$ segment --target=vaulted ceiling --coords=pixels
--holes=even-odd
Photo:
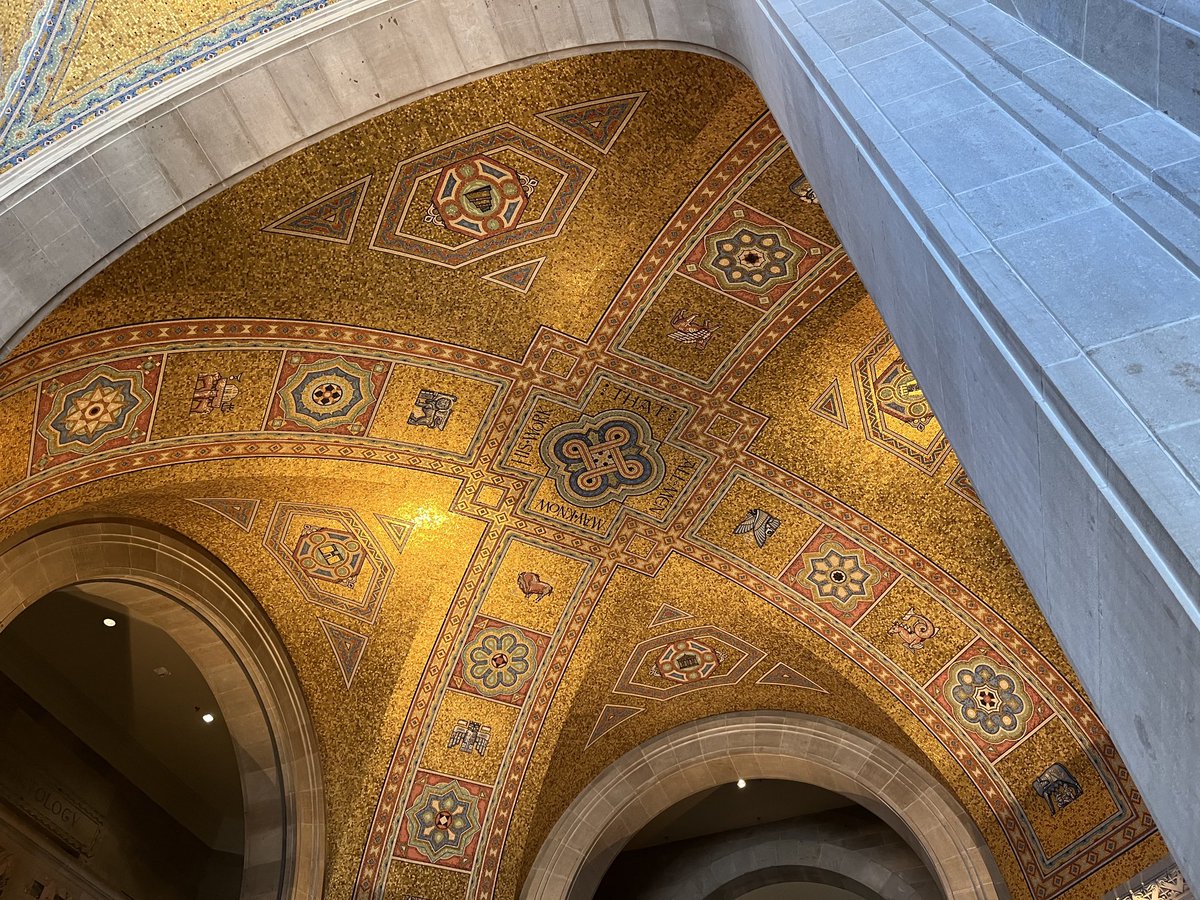
[[[685,53],[641,50],[552,62],[456,88],[358,125],[269,166],[169,224],[95,277],[39,326],[0,371],[0,540],[25,532],[51,516],[144,518],[189,537],[222,559],[262,602],[291,652],[319,733],[329,809],[330,897],[363,896],[386,883],[385,897],[515,897],[543,837],[574,796],[610,762],[649,737],[689,720],[734,709],[789,709],[837,719],[892,742],[942,780],[976,820],[1016,897],[1097,897],[1165,853],[1135,788],[753,84],[726,63]],[[423,828],[424,817],[452,792],[462,816],[449,830]],[[372,865],[362,851],[371,839],[389,841],[389,864]],[[503,849],[494,875],[478,861]],[[494,799],[513,790],[512,814]]]

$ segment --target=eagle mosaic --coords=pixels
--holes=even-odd
[[[783,137],[750,81],[720,61],[673,51],[635,51],[556,61],[448,90],[329,137],[248,177],[150,236],[78,290],[0,368],[0,540],[55,516],[141,518],[184,535],[219,557],[259,599],[290,651],[311,708],[330,787],[328,897],[515,898],[552,822],[605,766],[647,739],[700,716],[741,709],[789,709],[839,720],[892,743],[938,776],[980,828],[1014,897],[1075,900],[1100,896],[1165,853],[1142,799],[1003,547],[911,371],[885,328]]]

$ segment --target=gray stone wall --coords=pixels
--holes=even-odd
[[[990,0],[995,6],[1015,17],[1074,56],[1089,64],[1147,103],[1163,111],[1193,131],[1200,131],[1200,3],[1195,0],[1004,0]]]

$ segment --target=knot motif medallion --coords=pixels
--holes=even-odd
[[[654,491],[664,478],[665,464],[657,441],[653,437],[649,423],[639,415],[627,410],[610,410],[595,416],[585,416],[575,422],[565,423],[550,430],[540,445],[540,453],[563,498],[580,507],[597,507],[613,500],[620,501]]]

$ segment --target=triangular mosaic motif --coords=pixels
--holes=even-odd
[[[601,98],[539,113],[538,117],[593,147],[603,153],[607,154],[631,119],[645,96],[645,91],[630,94]]]
[[[953,470],[946,483],[948,488],[981,510],[986,510],[961,463]]]
[[[412,523],[380,514],[375,516],[391,538],[398,551],[403,552],[414,527]]]
[[[659,607],[659,608],[649,626],[651,628],[671,622],[693,618],[691,614],[677,608],[664,604]]]
[[[369,175],[336,190],[283,217],[262,229],[263,231],[307,238],[342,244],[350,244],[355,226],[366,195],[371,176]]]
[[[779,663],[767,673],[758,680],[758,684],[787,686],[817,691],[824,693],[829,692],[810,679],[783,663]]]
[[[547,257],[543,256],[535,259],[522,262],[503,268],[482,276],[485,280],[516,291],[523,294],[527,294]]]
[[[367,636],[335,624],[324,619],[318,618],[333,651],[335,658],[342,673],[347,688],[350,687],[368,642]]]
[[[231,522],[244,531],[249,533],[261,502],[257,500],[221,498],[197,498],[189,501],[209,509]]]
[[[814,402],[810,407],[810,411],[827,420],[844,428],[849,428],[839,383],[836,378],[830,385]]]
[[[600,714],[585,748],[623,722],[644,711],[643,708],[611,704],[606,704]]]

